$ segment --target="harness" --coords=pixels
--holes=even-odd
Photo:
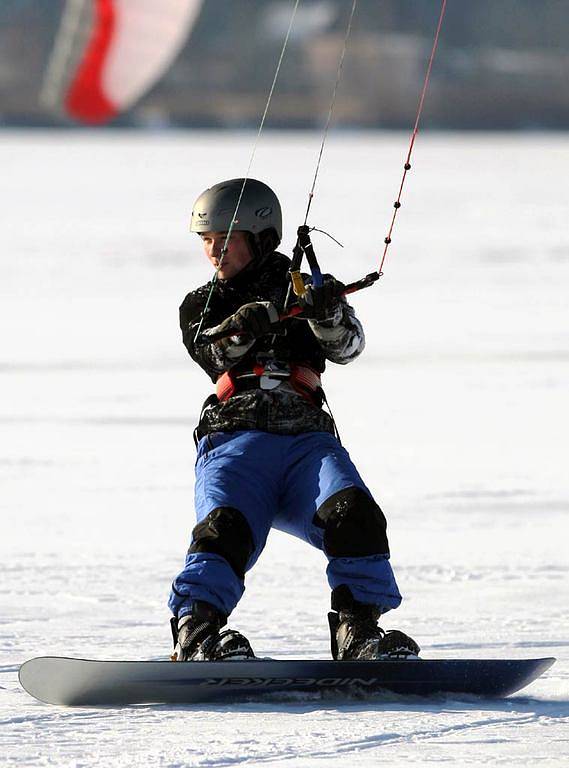
[[[309,366],[302,364],[290,364],[269,360],[263,364],[258,362],[250,368],[243,370],[230,369],[219,376],[216,383],[216,394],[218,401],[224,402],[237,393],[249,390],[258,389],[268,391],[276,389],[284,382],[288,382],[296,392],[313,405],[320,407],[324,399],[320,374]]]
[[[322,387],[320,373],[310,366],[303,363],[288,363],[270,358],[236,366],[218,377],[216,383],[216,393],[209,396],[203,404],[198,423],[194,431],[194,441],[197,447],[199,440],[210,431],[202,429],[202,421],[207,413],[208,409],[225,402],[235,395],[248,390],[274,390],[283,384],[287,385],[307,402],[319,409],[324,405],[330,418],[331,429],[325,426],[322,427],[323,431],[330,431],[341,442],[339,433]]]

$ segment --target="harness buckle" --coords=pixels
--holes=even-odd
[[[280,364],[276,361],[272,360],[268,360],[262,365],[255,365],[253,371],[253,375],[258,376],[259,388],[263,390],[272,390],[277,388],[283,381],[290,378],[291,372],[288,367]]]

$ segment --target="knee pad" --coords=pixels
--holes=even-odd
[[[244,515],[238,509],[227,507],[221,507],[210,512],[207,517],[195,526],[192,533],[192,542],[188,553],[209,553],[221,555],[230,565],[239,578],[243,580],[247,563],[254,550],[254,544],[251,529]]]
[[[340,491],[325,501],[317,511],[313,523],[324,530],[324,550],[327,555],[333,557],[363,557],[378,554],[389,555],[389,548],[386,530],[386,521],[382,511],[375,501],[362,488],[350,487]]]

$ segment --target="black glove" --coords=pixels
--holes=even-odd
[[[341,301],[341,294],[345,287],[343,283],[332,277],[325,277],[322,287],[316,287],[312,285],[308,285],[306,294],[302,297],[298,297],[298,303],[302,310],[302,316],[309,319],[313,319],[317,321],[325,321],[333,318]]]
[[[276,331],[279,318],[279,313],[277,309],[271,302],[264,302],[254,302],[243,305],[232,315],[218,325],[203,332],[202,336],[205,338],[225,333],[230,337],[234,335],[242,335],[252,340]]]

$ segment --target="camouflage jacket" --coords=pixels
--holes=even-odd
[[[238,342],[222,345],[216,342],[199,347],[193,342],[211,287],[210,282],[187,295],[180,308],[180,323],[184,343],[189,353],[214,382],[226,371],[245,371],[260,363],[280,366],[305,365],[324,373],[326,360],[341,364],[348,364],[362,352],[365,343],[363,330],[351,306],[342,298],[334,318],[321,322],[294,318],[281,323],[280,332],[248,343]],[[295,434],[312,431],[334,432],[333,422],[329,414],[297,393],[286,380],[269,391],[258,388],[239,391],[222,403],[212,397],[203,409],[198,430],[200,435],[218,431],[260,430],[280,434]],[[218,325],[244,304],[256,301],[270,301],[282,312],[286,300],[290,259],[276,252],[261,259],[256,259],[230,280],[216,282],[202,330]]]

